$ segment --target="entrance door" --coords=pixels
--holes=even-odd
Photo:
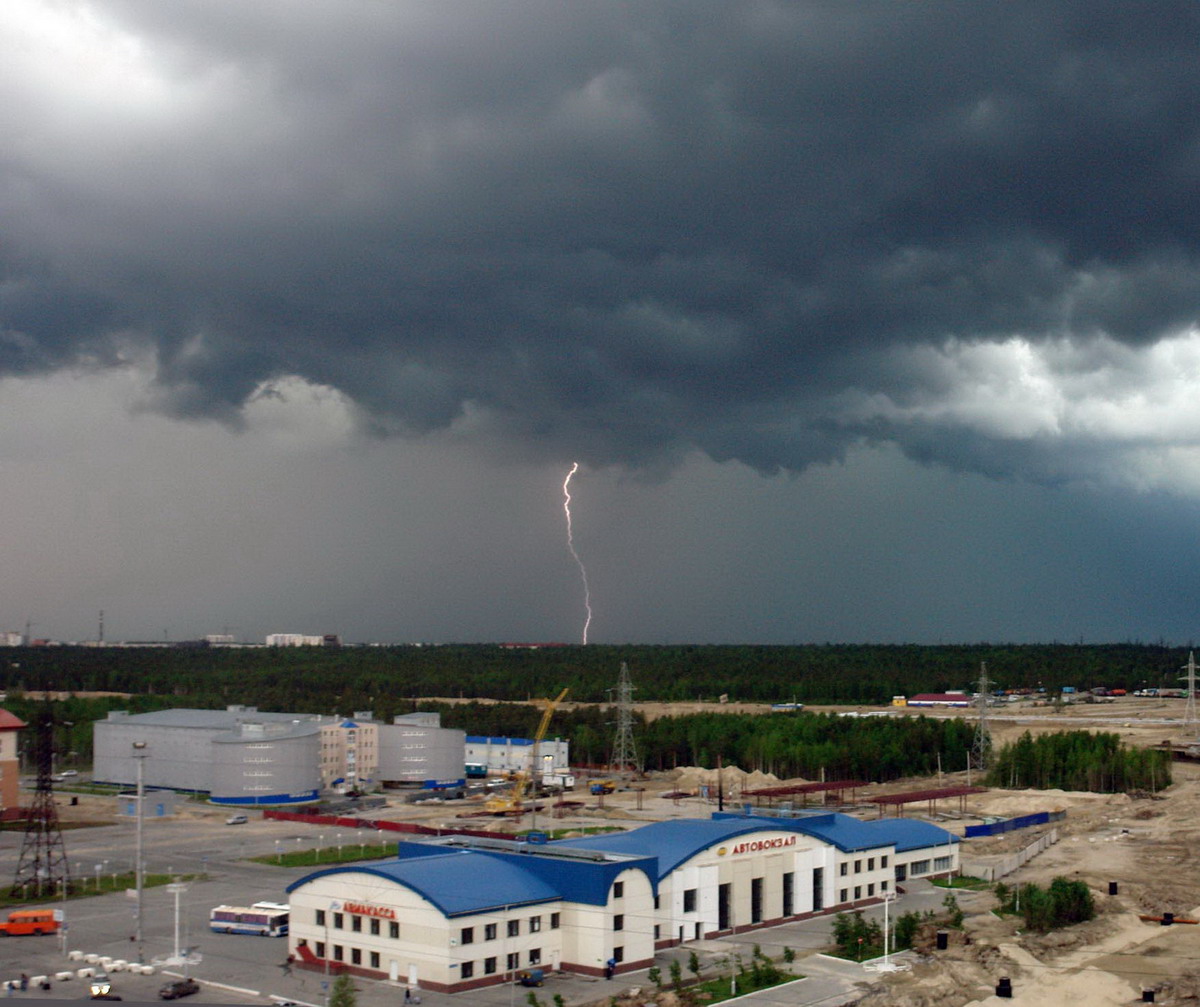
[[[823,877],[824,871],[823,867],[818,867],[813,870],[812,883],[812,910],[817,913],[824,908],[823,893]]]
[[[907,865],[903,864],[897,864],[895,867],[895,878],[898,882],[906,880],[907,870]]]
[[[718,930],[725,931],[731,929],[731,887],[729,883],[718,885]]]
[[[397,960],[391,959],[389,963],[389,980],[393,982],[397,981],[399,977],[399,964]]]

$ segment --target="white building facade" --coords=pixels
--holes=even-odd
[[[956,836],[928,823],[897,819],[862,822],[844,815],[816,814],[781,820],[736,815],[714,816],[713,820],[658,822],[626,833],[538,845],[458,838],[399,843],[397,860],[353,865],[316,872],[289,886],[291,910],[289,949],[304,967],[401,981],[439,991],[458,992],[511,980],[518,971],[539,968],[601,976],[610,961],[619,973],[649,967],[657,950],[687,940],[714,937],[875,903],[893,891],[901,868],[910,876],[944,858],[943,875],[957,868]]]

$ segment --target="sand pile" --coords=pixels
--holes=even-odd
[[[741,792],[747,789],[755,789],[780,785],[779,779],[774,774],[755,771],[747,772],[736,766],[728,766],[720,770],[691,766],[681,767],[674,771],[673,785],[678,791],[695,792],[706,785],[714,796],[719,782],[727,795]]]

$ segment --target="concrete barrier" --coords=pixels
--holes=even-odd
[[[67,956],[69,960],[76,961],[83,960],[84,956],[83,952],[79,950],[71,950]]]
[[[90,965],[94,965],[98,963],[100,955],[93,953],[88,953],[83,956],[83,960]]]
[[[120,959],[113,960],[107,967],[110,972],[119,972],[127,970],[129,964],[126,960]]]
[[[74,973],[70,971],[62,971],[55,973],[54,977],[56,981],[62,982],[70,980],[74,978]]]
[[[93,977],[95,974],[95,969],[91,967],[84,967],[77,970],[76,973],[77,977],[81,979],[87,979]]]
[[[1014,853],[996,857],[979,857],[960,855],[960,870],[962,874],[993,882],[1012,873],[1059,840],[1058,830],[1054,829]]]

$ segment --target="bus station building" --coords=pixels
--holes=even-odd
[[[340,866],[311,873],[290,886],[289,951],[306,967],[405,982],[435,991],[458,992],[511,980],[516,972],[533,968],[601,976],[610,960],[618,973],[649,967],[656,951],[688,940],[712,938],[874,904],[896,891],[897,879],[950,874],[958,866],[958,837],[930,823],[908,819],[864,821],[836,812],[777,817],[727,812],[705,820],[673,820],[649,824],[624,833],[546,843],[451,837],[399,843],[396,859]]]

